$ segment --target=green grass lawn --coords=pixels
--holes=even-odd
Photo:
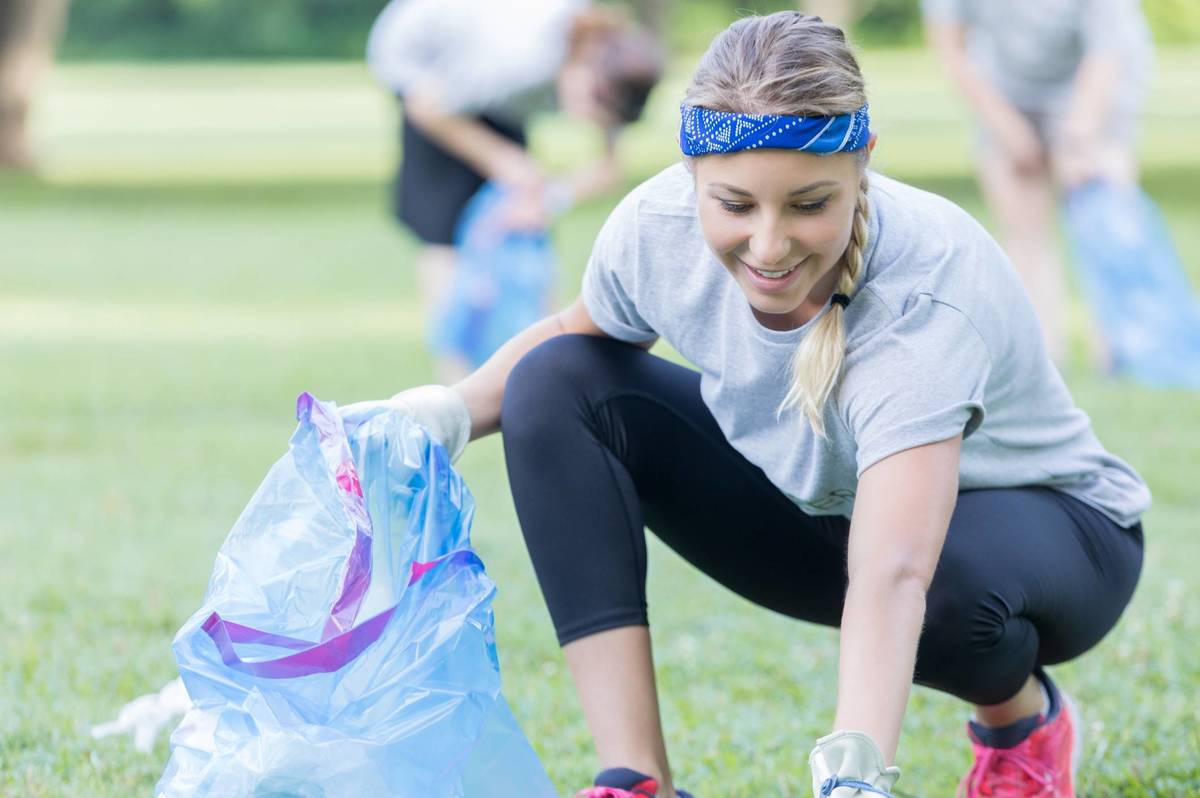
[[[430,378],[410,263],[413,247],[386,216],[384,183],[392,154],[392,110],[358,65],[77,65],[58,71],[36,121],[47,167],[44,179],[0,181],[0,643],[0,796],[148,796],[168,756],[165,737],[151,755],[139,755],[125,739],[91,740],[86,729],[175,675],[168,643],[183,620],[198,607],[217,547],[291,432],[294,397],[304,389],[341,402],[382,396]],[[1200,399],[1095,380],[1077,362],[1069,371],[1072,386],[1105,443],[1145,474],[1157,497],[1147,524],[1148,554],[1142,585],[1122,623],[1095,651],[1056,672],[1084,707],[1088,736],[1081,795],[1134,797],[1200,795],[1200,679],[1197,569],[1200,565]],[[836,634],[774,616],[732,596],[655,544],[649,590],[667,732],[679,781],[702,796],[807,796],[807,752],[833,719]],[[590,744],[532,574],[508,496],[497,437],[472,445],[461,466],[479,504],[474,540],[499,587],[496,610],[507,697],[564,794],[588,782],[594,767]],[[969,166],[969,129],[924,55],[888,51],[865,57],[881,142],[877,162],[889,173],[932,188],[981,213]],[[1149,191],[1162,203],[1194,281],[1200,286],[1200,148],[1195,145],[1200,95],[1184,89],[1200,70],[1200,50],[1163,53],[1143,145]],[[968,761],[962,704],[920,688],[914,694],[899,755],[907,794],[948,797]],[[673,160],[674,106],[687,70],[681,65],[655,96],[648,119],[625,141],[631,183]],[[612,200],[574,210],[557,228],[565,298],[573,296],[591,240]],[[585,135],[560,122],[539,127],[534,144],[551,163],[567,164],[590,146]]]

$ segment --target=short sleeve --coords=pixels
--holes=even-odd
[[[839,411],[855,440],[858,475],[884,458],[904,450],[952,438],[960,433],[967,437],[982,424],[986,411],[984,393],[992,362],[983,339],[968,318],[956,308],[922,295],[907,312],[847,355],[839,392]]]
[[[1084,47],[1085,51],[1090,54],[1109,52],[1123,53],[1129,51],[1131,42],[1146,25],[1138,0],[1091,0],[1083,4],[1079,13],[1083,15],[1080,26],[1083,33]]]
[[[921,0],[921,8],[924,19],[928,22],[948,24],[961,23],[966,22],[965,0]]]
[[[396,94],[405,94],[424,79],[430,65],[440,62],[441,43],[447,36],[447,15],[438,13],[436,2],[429,0],[392,0],[377,17],[368,36],[366,58],[369,68],[377,80]]]
[[[583,279],[582,298],[589,314],[598,327],[611,337],[633,343],[640,343],[653,340],[658,334],[643,317],[638,308],[639,231],[638,226],[638,204],[636,195],[630,195],[623,200],[610,215],[597,236]]]

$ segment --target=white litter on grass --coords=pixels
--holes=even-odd
[[[126,704],[119,712],[116,720],[94,726],[91,730],[92,737],[98,739],[116,735],[132,734],[134,746],[140,752],[147,753],[152,750],[160,730],[175,718],[190,709],[192,704],[181,679],[177,678],[164,685],[158,692],[141,696]]]

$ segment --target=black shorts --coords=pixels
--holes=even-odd
[[[394,214],[399,221],[411,229],[420,240],[428,244],[451,245],[459,217],[467,203],[485,182],[485,178],[468,165],[447,151],[414,126],[405,117],[401,125],[401,160],[393,182],[392,203]],[[502,136],[522,146],[526,143],[525,131],[521,127],[483,115],[475,118]]]

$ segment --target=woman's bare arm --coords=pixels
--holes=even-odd
[[[925,611],[925,594],[931,583],[957,499],[961,436],[897,453],[868,468],[860,479],[850,531],[848,563],[849,580],[841,628],[836,729],[851,729],[866,732],[876,743],[889,764],[893,762],[913,676],[917,647]]]
[[[534,324],[510,340],[476,371],[453,386],[465,402],[471,417],[471,440],[482,437],[499,430],[500,412],[505,385],[512,369],[525,354],[544,341],[561,334],[579,334],[607,336],[591,318],[581,298],[577,299],[565,309]],[[645,344],[648,349],[652,342]]]
[[[484,176],[510,185],[525,187],[540,186],[543,178],[536,164],[524,148],[494,131],[486,125],[468,116],[446,111],[437,100],[427,93],[415,92],[405,98],[404,113],[411,124]]]
[[[962,96],[974,112],[981,123],[999,142],[1020,169],[1033,170],[1042,166],[1045,154],[1032,126],[1010,102],[972,64],[966,51],[966,27],[960,24],[930,23],[926,25],[926,36],[932,50]]]

